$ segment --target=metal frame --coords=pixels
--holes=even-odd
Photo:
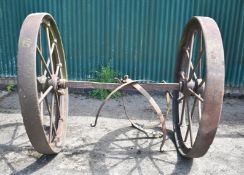
[[[51,15],[46,13],[37,13],[27,16],[22,26],[19,39],[18,62],[18,90],[24,124],[31,143],[38,152],[45,154],[56,154],[61,150],[66,130],[66,120],[68,113],[68,87],[74,88],[93,89],[99,88],[113,90],[102,103],[97,113],[94,126],[96,126],[97,120],[103,106],[108,99],[117,91],[123,88],[127,90],[135,89],[147,98],[153,109],[159,118],[162,131],[163,140],[160,149],[161,150],[167,135],[164,115],[155,101],[146,90],[156,90],[173,91],[173,121],[176,144],[177,149],[181,155],[189,158],[200,157],[206,153],[214,138],[217,128],[221,112],[224,89],[224,60],[223,47],[220,33],[217,24],[211,18],[205,17],[193,17],[189,22],[186,27],[181,40],[176,63],[175,76],[175,83],[140,83],[129,79],[127,75],[117,83],[105,83],[85,81],[68,81],[64,52],[60,36],[55,22]],[[197,53],[197,59],[193,60],[193,52],[196,33],[198,33],[200,44]],[[197,123],[197,131],[193,133],[194,123],[194,109],[198,102],[198,113],[199,119]],[[145,130],[131,121],[127,115],[133,126],[145,132]],[[185,139],[183,139],[183,124],[187,128]],[[47,48],[41,48],[44,40],[47,44]],[[191,110],[189,99],[194,99]],[[49,126],[45,125],[45,117],[48,118]],[[190,143],[187,144],[188,135],[190,135]],[[42,29],[46,35],[43,40]],[[193,140],[193,134],[197,137]],[[203,61],[203,54],[206,54]]]

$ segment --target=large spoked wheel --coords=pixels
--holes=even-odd
[[[178,52],[176,63],[175,76],[175,81],[180,83],[180,91],[174,91],[173,98],[173,122],[177,149],[181,155],[191,158],[201,157],[206,153],[214,139],[221,113],[224,90],[224,54],[221,35],[217,25],[214,20],[208,17],[193,17],[189,22],[185,28]]]
[[[55,154],[60,151],[64,140],[66,128],[66,121],[68,113],[68,90],[64,85],[65,80],[67,79],[67,75],[64,52],[60,36],[54,19],[48,13],[37,13],[27,16],[22,25],[19,38],[17,62],[18,76],[18,89],[19,97],[24,124],[29,138],[36,151],[45,154]]]

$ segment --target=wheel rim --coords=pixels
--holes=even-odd
[[[67,75],[64,54],[63,48],[60,36],[54,20],[49,14],[43,13],[38,13],[27,16],[22,26],[19,39],[18,62],[18,89],[21,109],[25,127],[30,140],[35,149],[40,153],[49,154],[58,153],[61,149],[65,135],[66,125],[66,120],[68,109],[68,89],[62,86],[62,82],[67,79]]]
[[[224,84],[224,55],[221,37],[217,24],[211,18],[205,17],[193,17],[187,25],[182,38],[178,54],[175,75],[175,81],[180,83],[181,87],[181,91],[174,91],[173,106],[173,119],[176,142],[176,145],[181,155],[193,158],[202,156],[206,153],[214,138],[220,117],[223,102]]]

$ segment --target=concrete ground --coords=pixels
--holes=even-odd
[[[30,144],[23,125],[17,94],[12,92],[11,94],[0,98],[0,174],[73,174],[109,174],[113,175],[120,174],[199,174],[226,174],[237,175],[244,174],[244,99],[234,99],[228,98],[224,100],[222,116],[218,131],[215,139],[207,154],[201,158],[190,160],[182,158],[176,151],[174,144],[170,139],[166,142],[163,153],[158,151],[162,139],[149,139],[141,132],[131,127],[129,122],[125,118],[121,99],[111,100],[106,105],[98,122],[97,127],[91,129],[90,125],[94,120],[95,113],[101,101],[88,98],[81,95],[70,94],[68,127],[66,143],[62,152],[55,156],[48,156],[37,153]],[[126,105],[129,115],[138,122],[146,125],[155,123],[154,115],[147,102],[144,98],[138,95],[125,96]],[[163,98],[159,96],[153,96],[165,112],[165,103]],[[172,130],[171,116],[169,115],[167,121],[167,127]]]

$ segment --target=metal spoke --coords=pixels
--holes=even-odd
[[[51,50],[51,54],[52,54],[55,46],[55,42],[54,44],[53,42]],[[49,66],[51,61],[50,58],[48,58],[47,63],[46,63],[49,68]],[[46,75],[47,71],[45,69],[44,74],[45,75]]]
[[[196,102],[198,101],[198,102],[201,102],[199,100],[197,100],[196,96],[194,99],[193,105],[191,110],[191,119],[193,118],[193,115],[195,110]],[[188,125],[187,130],[189,130],[189,125]],[[187,132],[188,132],[188,131]]]
[[[52,59],[51,46],[50,40],[49,29],[48,27],[45,27],[46,31],[47,41],[48,46],[49,58],[51,61],[50,60],[51,64],[51,68],[53,74],[54,72],[54,68]]]
[[[203,55],[203,34],[201,30],[200,35],[200,42],[199,51],[201,51]],[[201,76],[202,72],[202,58],[201,59],[199,65],[198,73],[199,73],[198,77],[201,78],[202,78],[202,74]],[[202,57],[202,55],[200,56]]]
[[[203,51],[201,51],[198,56],[197,61],[195,66],[194,64],[194,68],[191,62],[191,64],[192,70],[189,77],[188,81],[190,81],[192,78],[194,74],[194,78],[197,78],[196,74],[196,70],[198,67],[202,59],[201,60],[203,53]]]
[[[187,139],[190,132],[190,138],[191,148],[193,144],[192,135],[192,122],[190,114],[189,103],[188,98],[186,99],[187,101],[186,100],[187,109],[188,123],[189,131],[187,128],[187,132],[186,132],[184,141],[185,143]]]
[[[41,26],[39,29],[38,38],[38,42],[40,51],[42,52],[42,48],[41,35],[42,37],[41,32]]]
[[[47,67],[49,67],[50,63],[50,59],[48,59],[46,65],[47,63]],[[47,72],[46,68],[44,71],[44,75],[46,76]],[[49,72],[50,72],[50,71],[49,70]]]
[[[198,78],[201,79],[202,79],[202,60],[201,58],[199,63],[198,70]]]
[[[52,56],[56,43],[55,42],[53,43],[52,44],[50,51],[50,52]]]
[[[185,100],[183,100],[182,108],[180,121],[179,124],[181,126],[183,122],[184,121],[185,121],[185,104]],[[184,120],[183,120],[183,119],[184,119]]]
[[[45,100],[46,106],[50,117],[52,115],[51,112],[50,106],[49,106],[47,98],[45,98]],[[57,131],[55,126],[52,120],[52,124],[55,134],[57,134]]]
[[[184,80],[186,79],[185,74],[184,70],[183,72],[182,70],[180,73],[181,78]]]
[[[185,98],[185,95],[184,95],[176,100],[178,101],[179,102]]]
[[[57,45],[55,45],[57,54],[58,65],[60,66],[61,69],[62,65],[60,60],[60,56],[58,50]],[[63,76],[62,71],[60,71],[61,79]],[[56,43],[56,40],[55,41]]]
[[[56,43],[52,43],[51,50],[50,48],[50,53],[52,56]]]
[[[193,75],[195,79],[196,81],[197,79],[196,71],[195,73],[193,70],[194,68],[192,62],[190,64],[193,74]],[[191,81],[190,77],[188,80],[189,81]]]
[[[41,27],[39,28],[38,39],[38,43],[41,54],[42,52],[42,48],[41,35]],[[42,76],[43,64],[42,66],[42,61],[40,61],[40,64],[41,74]]]
[[[201,83],[198,85],[198,89],[199,88],[205,83],[205,79],[202,79]]]
[[[199,122],[201,120],[202,116],[202,109],[201,105],[202,105],[200,101],[198,101],[198,110],[199,116],[198,114],[199,118]]]
[[[196,96],[194,99],[193,106],[191,112],[191,120],[193,118],[193,114],[194,114],[195,107],[197,100]]]
[[[201,30],[200,35],[199,39],[200,37],[199,49],[198,53],[197,60],[196,64],[195,64],[190,76],[189,79],[190,80],[198,67],[199,67],[199,78],[201,78],[201,66],[202,56],[204,52],[203,48],[203,44],[202,41],[203,43],[203,38],[202,31]]]
[[[61,115],[60,110],[60,106],[57,92],[55,90],[55,98],[57,105],[58,113],[59,117]]]
[[[60,69],[60,65],[58,64],[56,68],[55,76],[56,75],[57,77]]]
[[[191,112],[191,114],[190,119],[191,117],[191,123],[192,121],[192,120],[194,112],[197,99],[198,98],[194,98],[193,106]],[[185,138],[185,142],[187,139],[190,128],[190,125],[188,125]],[[200,102],[199,100],[198,102]],[[191,144],[191,146],[192,146],[192,145]]]
[[[197,80],[197,76],[194,69],[192,62],[190,60],[190,68],[193,70],[191,72],[194,77],[195,80]],[[190,78],[191,74],[188,79],[188,81],[190,81],[192,77],[191,76]]]
[[[59,64],[60,62],[61,64],[60,57],[57,46],[56,44],[55,46],[57,54],[57,58]],[[58,40],[54,39],[54,43],[57,43],[57,41]]]
[[[188,88],[188,91],[190,91],[192,95],[193,95],[197,98],[202,102],[204,101],[202,97],[194,92],[192,89]]]
[[[50,77],[51,77],[51,73],[49,69],[48,70],[48,66],[40,50],[38,46],[37,47],[37,51],[39,54],[41,58],[41,60],[46,70]]]
[[[53,88],[53,86],[50,86],[43,94],[38,101],[38,104],[40,104],[48,94]]]
[[[43,121],[43,102],[41,102],[40,105],[40,114]],[[40,95],[43,96],[43,92],[41,92]]]
[[[51,116],[51,114],[50,107],[48,103],[48,99],[46,98],[45,97],[45,101],[48,113],[49,113],[49,116]]]
[[[193,33],[190,43],[190,47],[188,51],[188,55],[187,55],[189,63],[188,68],[187,74],[187,78],[189,78],[190,69],[192,65],[191,61],[192,57],[193,45],[194,43],[195,33]]]
[[[52,120],[54,113],[54,94],[52,94],[51,107],[50,123],[49,137],[49,144],[51,142],[52,136]]]

